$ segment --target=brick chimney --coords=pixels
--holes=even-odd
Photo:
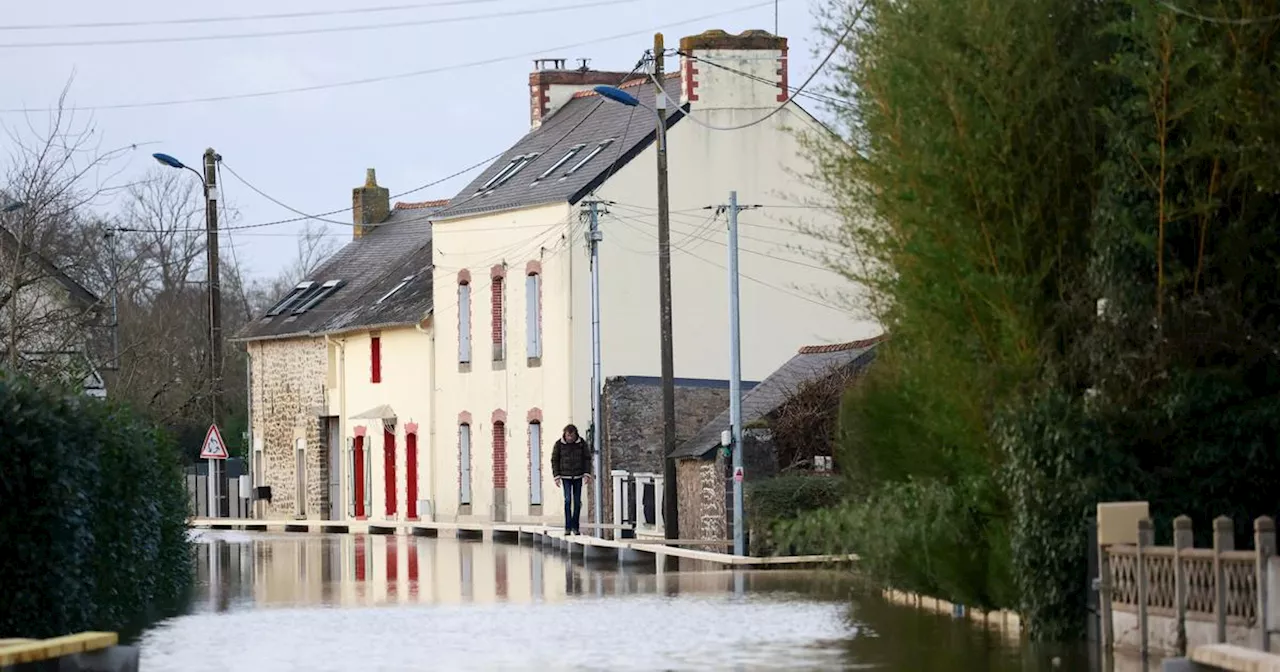
[[[353,231],[353,239],[358,239],[363,235],[385,220],[389,216],[390,210],[389,189],[377,185],[375,169],[369,167],[364,186],[353,189],[352,197]]]
[[[534,61],[535,70],[529,75],[531,111],[531,128],[536,128],[555,111],[569,101],[576,92],[589,90],[598,85],[618,86],[629,73],[589,70],[587,59],[580,59],[580,66],[576,69],[565,69],[565,59],[539,59]],[[638,73],[636,77],[643,76]]]
[[[749,30],[735,36],[721,30],[711,30],[701,34],[682,38],[680,42],[682,91],[682,103],[690,103],[695,109],[743,109],[772,108],[789,99],[788,78],[787,39],[761,30]],[[743,72],[754,77],[744,77]]]

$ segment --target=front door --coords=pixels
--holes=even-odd
[[[296,514],[299,518],[303,518],[307,515],[306,504],[307,493],[306,474],[306,444],[304,438],[296,438],[295,443],[295,456]]]
[[[352,453],[353,492],[352,496],[353,508],[353,516],[358,519],[362,519],[366,516],[365,507],[365,452],[364,448],[365,436],[359,435],[354,438]]]
[[[397,497],[396,488],[396,438],[393,430],[384,429],[384,468],[385,490],[385,503],[386,517],[391,520],[396,514]]]
[[[416,520],[418,516],[417,505],[417,432],[406,432],[406,491],[407,519]]]
[[[343,454],[341,438],[339,432],[339,423],[337,418],[327,418],[327,452],[329,460],[328,519],[333,520],[339,520],[343,518],[342,493],[342,474]]]

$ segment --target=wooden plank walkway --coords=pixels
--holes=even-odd
[[[118,645],[118,634],[111,632],[84,632],[76,634],[41,640],[29,639],[0,639],[0,668],[26,663],[46,661],[70,655],[106,649]]]
[[[189,527],[200,529],[229,529],[275,531],[404,534],[435,536],[442,532],[453,532],[462,536],[481,536],[492,539],[496,533],[519,537],[531,536],[565,546],[573,552],[582,553],[586,547],[644,554],[655,557],[666,556],[742,568],[765,568],[828,565],[857,562],[857,555],[823,555],[755,557],[685,548],[684,545],[722,545],[725,541],[673,540],[678,543],[668,544],[666,540],[634,539],[613,540],[587,535],[564,536],[562,528],[538,524],[467,522],[405,521],[338,521],[273,519],[269,520],[247,519],[197,518],[189,521]],[[615,529],[621,526],[600,526]]]

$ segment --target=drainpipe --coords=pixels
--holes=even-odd
[[[329,346],[336,347],[339,352],[337,370],[339,430],[339,444],[336,449],[345,453],[346,441],[346,425],[347,421],[345,365],[345,342],[332,340],[328,333],[324,337],[326,348],[326,361],[328,357],[327,350]],[[346,512],[351,509],[345,505],[349,496],[346,487],[346,481],[355,477],[349,469],[341,489],[340,501],[337,503],[343,513],[343,518],[348,517]],[[340,454],[340,464],[347,465],[346,456]]]
[[[255,431],[253,422],[252,377],[252,355],[251,346],[246,344],[245,350],[246,354],[246,422],[248,438],[248,444],[245,449],[248,454],[249,470],[249,476],[247,480],[251,483],[251,487],[255,488],[259,485],[256,481],[256,460]],[[241,493],[241,497],[248,495],[252,504],[248,517],[255,518],[257,511],[256,499],[251,491],[247,493]]]
[[[424,319],[415,324],[415,329],[420,333],[428,336],[430,340],[429,353],[429,419],[430,427],[429,432],[428,455],[429,475],[427,492],[430,504],[430,520],[434,522],[436,518],[436,481],[435,477],[436,455],[436,358],[436,339],[433,327],[429,331],[423,328],[423,323],[433,318],[430,313]]]

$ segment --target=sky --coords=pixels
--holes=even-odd
[[[55,3],[10,3],[0,20],[0,58],[5,76],[0,91],[0,123],[12,132],[47,125],[50,109],[70,80],[66,106],[77,108],[76,121],[93,123],[103,148],[139,145],[120,159],[114,184],[134,182],[155,165],[151,152],[165,152],[197,167],[205,147],[215,147],[225,163],[221,193],[243,231],[229,230],[221,242],[222,254],[244,264],[251,276],[270,277],[293,258],[302,222],[254,227],[298,215],[253,191],[225,170],[229,167],[263,193],[294,210],[311,214],[343,209],[327,218],[349,223],[351,189],[363,183],[366,168],[376,168],[379,183],[396,195],[435,181],[499,154],[529,130],[528,76],[535,57],[566,58],[571,68],[587,57],[593,69],[630,71],[660,29],[669,49],[678,46],[679,37],[717,28],[733,33],[752,28],[774,31],[774,3],[760,0],[432,0],[226,0],[205,5],[144,0],[67,0]],[[813,0],[777,0],[778,33],[789,38],[791,82],[801,82],[818,62]],[[399,199],[411,201],[450,197],[475,175],[471,172]],[[351,226],[316,222],[338,245],[351,239]],[[248,97],[252,94],[308,88],[316,89]],[[248,34],[291,32],[302,34],[244,37]],[[266,19],[261,15],[298,14],[310,15]],[[97,205],[107,211],[117,204],[105,200]],[[362,84],[330,86],[358,80],[378,80]],[[219,100],[156,105],[202,98]],[[83,26],[101,22],[131,25]]]

